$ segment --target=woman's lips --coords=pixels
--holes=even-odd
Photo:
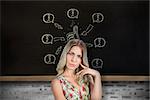
[[[70,67],[75,67],[75,64],[69,64]]]

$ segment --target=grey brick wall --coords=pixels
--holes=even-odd
[[[0,100],[54,100],[51,90],[50,82],[1,82],[0,85]],[[149,82],[103,82],[103,100],[149,100]]]

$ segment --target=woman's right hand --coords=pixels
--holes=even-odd
[[[96,70],[89,68],[81,64],[80,64],[83,69],[77,73],[77,76],[81,76],[82,77],[87,74],[92,75],[95,79],[96,77],[100,78],[100,73]]]

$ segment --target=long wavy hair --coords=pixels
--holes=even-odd
[[[87,54],[87,49],[86,45],[82,40],[78,39],[73,39],[69,41],[65,46],[60,57],[60,59],[57,65],[57,66],[56,70],[58,74],[57,75],[57,76],[61,74],[65,71],[66,65],[66,58],[67,54],[73,46],[79,46],[81,48],[82,52],[82,57],[81,61],[84,66],[89,67],[88,59]],[[76,73],[80,71],[79,67],[78,67],[75,72]],[[84,77],[86,81],[88,79]]]

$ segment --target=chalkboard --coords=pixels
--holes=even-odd
[[[56,68],[59,58],[64,46],[67,42],[69,40],[73,38],[79,38],[83,40],[86,44],[88,49],[88,55],[90,67],[95,69],[99,71],[103,75],[148,75],[149,63],[149,1],[2,1],[1,4],[1,65],[1,76],[22,75],[56,75]]]

